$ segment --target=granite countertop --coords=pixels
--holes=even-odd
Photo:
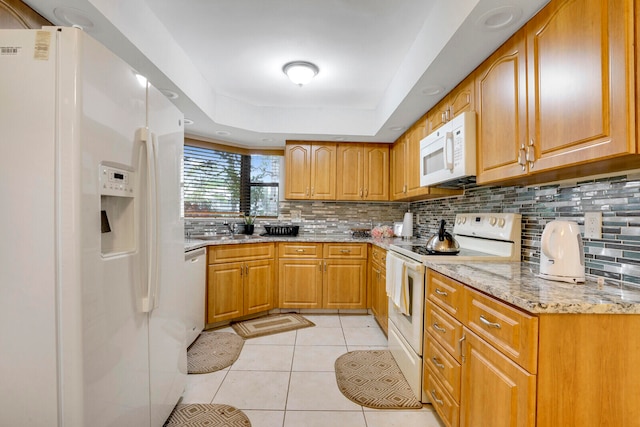
[[[189,239],[185,239],[185,251],[193,250],[202,247],[217,245],[257,243],[272,242],[306,242],[329,243],[370,243],[388,250],[390,245],[402,241],[402,238],[354,238],[346,234],[338,235],[315,235],[287,236],[264,236],[254,235],[248,238],[216,240],[204,240],[193,237]]]
[[[640,290],[609,282],[599,287],[595,280],[588,278],[585,284],[574,284],[547,280],[537,277],[538,269],[536,265],[516,262],[468,262],[464,264],[448,264],[433,262],[425,262],[427,267],[460,281],[474,288],[532,313],[545,313],[568,314],[572,313],[589,314],[640,314]]]

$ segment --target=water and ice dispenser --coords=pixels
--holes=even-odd
[[[135,251],[136,245],[136,232],[135,203],[136,195],[135,186],[137,182],[134,172],[123,167],[104,163],[100,165],[99,174],[100,178],[101,222],[101,252],[103,256],[112,256]]]

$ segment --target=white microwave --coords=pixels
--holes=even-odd
[[[464,112],[454,118],[432,133],[421,140],[420,145],[420,186],[431,186],[456,181],[463,181],[468,178],[476,176],[476,121],[475,112]]]

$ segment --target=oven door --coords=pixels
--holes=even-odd
[[[390,251],[387,256],[400,260],[404,263],[405,279],[408,286],[409,300],[409,315],[404,315],[389,297],[388,301],[389,307],[388,313],[389,317],[389,321],[393,323],[395,327],[418,356],[422,355],[424,293],[425,277],[425,269],[424,265],[394,252]],[[387,282],[394,286],[398,278],[387,269]]]

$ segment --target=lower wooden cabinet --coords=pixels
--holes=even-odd
[[[213,246],[209,247],[207,277],[207,323],[215,323],[265,311],[274,308],[275,263],[274,258],[275,248],[273,243],[259,244]]]
[[[279,308],[321,308],[322,304],[322,259],[281,259],[279,261],[278,273],[279,271]]]
[[[468,329],[464,327],[465,340],[463,348],[462,378],[460,408],[460,426],[467,427],[534,427],[536,420],[536,376],[524,370]]]
[[[388,300],[386,292],[386,250],[373,245],[370,258],[369,278],[371,297],[371,308],[373,315],[385,334],[388,335]]]
[[[362,309],[367,307],[366,289],[367,243],[349,244],[336,243],[314,244],[305,244],[281,242],[278,247],[280,256],[278,261],[279,285],[279,308],[301,308]]]

